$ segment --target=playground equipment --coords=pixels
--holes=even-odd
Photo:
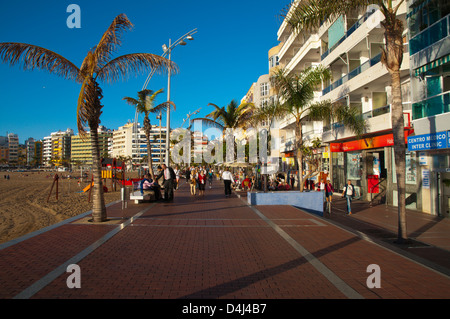
[[[48,198],[47,199],[47,203],[48,203],[54,187],[54,186],[56,182],[56,199],[58,202],[58,182],[59,178],[58,174],[55,174],[53,181]]]

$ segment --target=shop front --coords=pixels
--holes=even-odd
[[[420,196],[422,203],[422,210],[433,215],[445,217],[450,217],[450,131],[443,131],[439,132],[408,137],[408,150],[412,153],[417,153],[417,174],[421,183],[421,192]]]
[[[356,191],[356,196],[364,200],[380,203],[387,203],[394,204],[393,193],[395,186],[393,170],[394,165],[393,158],[393,147],[394,143],[393,134],[385,134],[347,142],[339,143],[330,143],[331,159],[331,169],[332,183],[336,189],[342,190],[347,181],[350,180],[355,187]]]

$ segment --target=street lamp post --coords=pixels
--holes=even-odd
[[[178,45],[186,45],[185,39],[193,40],[192,35],[196,33],[198,29],[194,29],[184,35],[172,44],[171,40],[169,38],[169,46],[163,45],[164,55],[168,54],[169,61],[171,61],[171,51]],[[168,167],[170,163],[170,104],[167,108],[167,117],[166,140],[166,154],[165,163]],[[169,68],[168,75],[167,101],[170,102],[171,87],[171,71]]]
[[[171,61],[171,50],[178,45],[186,45],[184,39],[193,40],[192,34],[197,33],[197,29],[193,29],[181,37],[176,41],[172,44],[169,39],[169,47],[163,45],[164,52],[162,57],[166,57],[167,53],[169,56],[169,61]],[[170,162],[169,158],[170,142],[169,136],[170,138],[170,105],[168,105],[167,112],[167,117],[166,140],[166,160],[165,162],[168,166]],[[146,89],[148,85],[156,70],[156,68],[154,68],[147,78],[143,86],[142,90]],[[167,101],[170,102],[170,93],[171,75],[171,71],[169,67],[168,74],[168,84]],[[138,122],[138,113],[136,109],[135,121],[136,126]],[[160,137],[161,135],[161,119],[162,115],[160,111],[159,117],[160,123]],[[161,145],[160,148],[160,164],[162,163],[161,154]],[[161,144],[161,137],[160,142]]]

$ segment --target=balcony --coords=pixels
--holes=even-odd
[[[374,10],[370,11],[372,12],[367,12],[351,27],[347,30],[342,38],[335,44],[321,55],[321,60],[323,60],[345,40],[356,30],[376,11]]]
[[[411,56],[424,49],[443,39],[448,36],[449,36],[450,32],[450,15],[446,16],[410,39],[409,42],[410,54]]]
[[[369,60],[350,72],[346,75],[333,83],[322,91],[323,96],[335,89],[339,87],[348,81],[354,78],[368,69],[373,66],[377,64],[381,61],[381,54],[378,54],[378,55]]]
[[[416,120],[445,113],[450,112],[450,92],[445,92],[440,94],[412,104],[412,108],[413,120]]]
[[[366,120],[367,128],[366,134],[380,132],[392,129],[391,106],[389,105],[371,110],[360,115],[362,118]],[[325,127],[324,126],[322,138],[324,142],[330,142],[342,139],[353,137],[355,134],[341,123],[334,123]],[[410,102],[403,102],[403,111],[404,125],[405,129],[411,127],[411,109]]]

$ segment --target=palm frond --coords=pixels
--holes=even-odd
[[[112,60],[98,70],[97,75],[98,80],[112,83],[121,79],[126,80],[132,73],[137,75],[155,69],[159,72],[166,72],[170,69],[173,74],[178,72],[178,68],[175,63],[155,54],[143,53],[135,53],[121,56]]]
[[[383,0],[335,0],[331,1],[327,0],[311,0],[307,1],[302,1],[299,3],[294,3],[285,10],[281,14],[292,29],[298,32],[304,30],[308,30],[310,31],[318,29],[322,23],[326,21],[331,22],[340,16],[350,13],[351,11],[364,9],[373,4],[381,6],[383,5]]]
[[[95,49],[93,53],[95,57],[95,64],[100,68],[106,64],[109,61],[112,54],[117,51],[118,48],[121,44],[121,37],[123,32],[129,30],[133,29],[133,24],[129,20],[125,14],[119,14],[113,21],[102,37]]]
[[[220,108],[220,107],[212,103],[208,103],[208,106],[212,106],[216,109],[209,114],[205,116],[213,119],[213,121],[215,121],[219,120],[220,124],[223,125],[224,125],[223,120],[223,114],[225,114],[225,109],[224,107]]]
[[[0,43],[0,60],[5,63],[7,63],[12,66],[19,64],[22,64],[24,70],[29,70],[40,69],[61,76],[66,79],[75,80],[81,83],[80,72],[79,68],[67,59],[52,51],[38,46],[22,43]]]
[[[159,111],[164,111],[171,107],[173,107],[174,110],[176,110],[176,106],[174,102],[170,101],[166,101],[168,102],[164,102],[152,108],[151,109],[149,112],[154,113],[161,112]]]

